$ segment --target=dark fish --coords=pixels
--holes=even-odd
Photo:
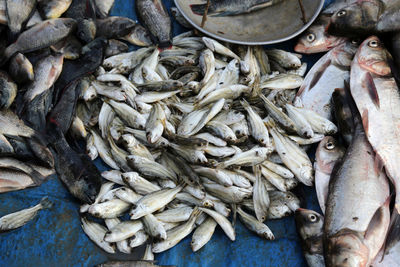
[[[136,22],[128,18],[124,17],[113,16],[103,19],[97,19],[96,22],[97,31],[96,34],[97,37],[104,37],[108,39],[117,38],[119,38],[129,34],[136,24]]]
[[[87,155],[77,153],[70,147],[60,129],[55,121],[49,121],[47,127],[47,131],[51,140],[51,146],[53,150],[55,158],[55,168],[59,178],[67,188],[72,195],[84,203],[92,204],[99,192],[101,186],[102,180],[100,173],[96,167]]]
[[[351,103],[355,126],[353,139],[341,163],[333,170],[331,178],[325,216],[324,231],[324,249],[326,266],[369,266],[377,255],[385,240],[386,233],[389,227],[390,215],[389,205],[390,201],[390,195],[388,179],[383,170],[376,165],[375,155],[363,129],[361,119],[353,103]]]
[[[128,45],[123,42],[114,39],[110,39],[109,41],[108,39],[107,46],[105,52],[105,57],[109,57],[126,52],[127,52],[129,48]]]
[[[25,160],[34,160],[35,156],[32,150],[23,138],[17,137],[7,137],[8,142],[10,143],[13,149],[13,153],[12,154],[4,152],[5,153],[0,153],[1,156],[12,156],[18,159]]]
[[[171,41],[172,27],[171,20],[167,11],[162,1],[160,0],[139,0],[135,1],[137,12],[144,24],[149,30],[152,38],[155,43],[158,43],[161,48],[166,48],[172,45]]]
[[[392,1],[395,6],[391,7],[386,6],[385,11],[380,17],[378,22],[377,23],[376,27],[376,31],[380,33],[390,32],[394,32],[400,30],[400,2],[397,0],[396,1]]]
[[[280,3],[283,0],[245,0],[247,1],[239,0],[219,0],[217,1],[212,1],[208,10],[208,14],[214,16],[229,16],[243,14],[248,13]],[[205,11],[206,4],[194,4],[190,6],[193,13],[199,15],[203,15]]]
[[[349,37],[351,38],[361,36],[368,36],[372,34],[376,31],[376,25],[380,17],[384,10],[384,4],[379,0],[370,0],[366,1],[355,1],[347,6],[337,11],[331,18],[331,22],[328,29],[328,32],[333,35]]]
[[[309,267],[325,267],[325,263],[323,253],[323,231],[324,217],[316,212],[311,210],[301,209],[301,208],[295,211],[295,219],[296,223],[297,231],[301,239],[301,243],[304,255],[306,259],[307,263]]]
[[[345,96],[345,88],[336,88],[332,96],[332,101],[334,108],[333,110],[337,125],[338,126],[340,135],[341,135],[346,143],[350,145],[354,128],[353,118],[347,98]]]
[[[11,34],[11,41],[14,41],[16,36],[19,34],[24,24],[34,13],[36,4],[36,0],[6,0],[6,7],[8,24]]]
[[[0,109],[8,109],[14,101],[15,98],[17,94],[17,90],[18,90],[17,86],[11,78],[6,72],[0,70]]]
[[[96,24],[93,19],[89,19],[91,18],[87,19],[79,19],[77,25],[77,30],[76,34],[78,38],[82,41],[86,43],[88,43],[94,40],[95,37],[97,32]]]
[[[75,36],[71,35],[50,47],[54,52],[58,53],[63,54],[64,58],[72,60],[77,59],[80,55],[82,47],[82,45],[78,39]]]
[[[149,31],[141,25],[140,24],[136,24],[134,28],[130,31],[130,33],[120,39],[124,40],[130,43],[131,44],[139,46],[148,46],[152,45],[152,40],[151,40]]]
[[[49,119],[58,123],[58,127],[64,135],[65,135],[70,127],[75,111],[78,98],[80,93],[77,89],[77,80],[67,87],[61,95],[60,99],[52,110],[49,115]]]
[[[95,18],[95,7],[92,0],[73,0],[66,12],[64,13],[64,17],[76,19],[77,20],[87,18]]]
[[[74,29],[76,24],[75,20],[68,18],[58,18],[44,21],[36,25],[22,33],[18,38],[16,42],[7,47],[2,56],[0,60],[0,65],[2,65],[11,57],[18,52],[24,53],[39,50],[43,48],[48,47],[58,42],[70,34]]]
[[[23,83],[34,80],[34,72],[33,67],[31,63],[23,54],[19,53],[18,53],[10,60],[9,69],[9,73],[13,78],[15,80],[19,83]]]
[[[72,61],[68,61],[64,63],[63,69],[60,76],[55,84],[55,92],[53,100],[54,104],[58,102],[59,98],[63,92],[69,85],[83,76],[90,73],[94,72],[101,64],[103,62],[104,52],[106,44],[106,40],[103,38],[98,38],[93,41],[82,48],[82,54],[79,59]]]

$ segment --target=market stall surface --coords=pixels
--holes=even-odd
[[[138,259],[142,256],[143,248],[135,249],[132,255],[108,255],[99,248],[86,236],[81,228],[79,213],[79,203],[72,198],[57,178],[54,176],[45,183],[38,187],[21,191],[0,194],[0,216],[26,208],[37,204],[43,196],[47,196],[54,204],[52,209],[43,211],[32,221],[21,228],[0,235],[0,266],[58,266],[92,266],[113,259],[123,260]],[[196,253],[192,252],[190,245],[191,235],[185,239],[176,246],[166,252],[156,255],[157,265],[196,266],[307,266],[304,259],[295,226],[294,218],[291,216],[284,219],[266,222],[276,237],[276,241],[268,241],[247,230],[238,220],[236,227],[237,234],[235,242],[231,242],[225,235],[221,229],[217,229],[211,240],[206,246]],[[314,189],[300,186],[294,192],[303,200],[302,207],[319,211]],[[125,16],[133,19],[137,19],[134,8],[134,1],[116,0],[111,15]],[[292,52],[295,41],[289,41],[275,46]],[[308,63],[310,68],[321,55],[305,56],[303,61]],[[188,30],[174,22],[174,35]],[[95,163],[102,172],[108,168],[98,159]],[[164,1],[168,9],[174,4],[172,0]],[[325,5],[333,1],[327,0]]]

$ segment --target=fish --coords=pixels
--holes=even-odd
[[[11,40],[14,41],[16,35],[18,35],[23,27],[23,24],[28,20],[35,10],[37,0],[6,0],[6,7],[8,26],[10,30],[11,34]]]
[[[34,179],[28,174],[24,172],[5,168],[1,168],[0,171],[0,191],[1,193],[14,191],[20,190],[31,187],[38,186],[37,181]]]
[[[252,230],[260,236],[268,240],[274,240],[275,238],[272,232],[269,228],[268,226],[261,222],[251,215],[245,212],[239,207],[237,210],[240,219],[248,229]]]
[[[82,45],[79,40],[75,37],[71,35],[65,39],[50,47],[54,52],[63,54],[65,59],[75,60],[75,59],[79,58],[82,49]]]
[[[268,189],[266,185],[266,181],[261,175],[262,172],[259,166],[255,166],[257,167],[253,167],[254,173],[256,177],[256,179],[253,186],[253,197],[254,209],[256,216],[257,220],[262,223],[266,220],[270,203],[270,201],[268,193]],[[248,222],[252,220],[246,215],[248,214],[242,214],[247,223]],[[268,240],[268,237],[273,237],[272,233],[268,233],[266,237]],[[238,211],[239,213],[240,215],[240,211]]]
[[[325,118],[331,119],[331,99],[333,91],[337,88],[344,88],[345,84],[344,83],[349,80],[350,74],[349,70],[353,57],[357,49],[357,45],[347,42],[332,49],[326,54],[314,65],[305,78],[304,81],[297,94],[294,102],[296,106],[300,106],[314,111]]]
[[[113,39],[122,37],[130,33],[131,30],[135,27],[136,23],[136,22],[128,18],[124,17],[115,16],[111,16],[103,19],[97,19],[95,23],[96,23],[96,36],[99,37],[104,37],[108,39]]]
[[[77,22],[76,37],[77,35],[78,39],[84,43],[89,43],[95,39],[97,32],[97,27],[95,21],[91,18],[86,18],[84,19],[79,19]]]
[[[375,155],[362,126],[361,118],[355,107],[352,107],[355,125],[354,135],[352,141],[341,162],[333,171],[329,187],[329,191],[325,213],[324,230],[324,253],[327,266],[335,266],[346,264],[353,266],[367,266],[372,263],[385,241],[385,237],[389,227],[390,219],[389,204],[390,200],[389,183],[385,172],[374,167]]]
[[[75,29],[76,25],[76,21],[72,19],[68,18],[59,18],[47,20],[37,24],[19,35],[17,40],[6,48],[3,54],[0,59],[0,65],[4,65],[8,59],[18,52],[23,53],[35,51],[48,47],[58,42],[66,37]]]
[[[72,195],[84,203],[91,204],[95,201],[96,196],[97,196],[101,186],[101,177],[97,168],[86,155],[79,154],[72,149],[66,141],[64,136],[57,124],[57,122],[50,122],[47,126],[49,135],[51,134],[50,138],[52,138],[51,146],[54,151],[55,161],[55,168],[59,178],[67,188]]]
[[[140,18],[149,31],[151,35],[153,42],[159,44],[160,48],[169,48],[172,44],[172,36],[171,38],[172,30],[172,25],[171,20],[167,11],[162,1],[160,0],[137,0],[135,4]]]
[[[222,16],[232,16],[250,13],[261,9],[275,5],[283,1],[281,0],[258,0],[244,1],[246,2],[235,0],[223,0],[219,1],[211,2],[211,3],[208,9],[208,15],[213,16],[221,17]],[[191,4],[190,7],[193,13],[197,15],[203,15],[205,12],[206,4]]]
[[[32,63],[22,54],[21,53],[17,53],[10,61],[9,66],[9,73],[12,78],[22,84],[28,82],[33,81],[34,79],[34,71]]]
[[[121,41],[113,39],[109,39],[107,45],[105,52],[105,56],[106,58],[109,57],[123,53],[128,51],[129,48],[128,45]]]
[[[0,230],[1,232],[8,231],[19,228],[23,226],[35,218],[40,210],[52,208],[53,204],[48,198],[49,197],[44,197],[40,202],[40,203],[30,208],[25,209],[12,213],[11,213],[0,218]]]
[[[312,54],[317,53],[326,52],[343,43],[347,41],[347,38],[343,37],[334,36],[329,34],[326,29],[330,22],[331,15],[323,13],[317,19],[301,36],[298,41],[294,49],[297,53]]]
[[[325,208],[329,190],[329,182],[331,178],[331,174],[336,164],[340,164],[341,160],[345,153],[345,149],[335,138],[330,136],[326,136],[319,144],[317,148],[316,155],[316,160],[314,164],[315,172],[315,184],[318,201],[323,214],[325,213]]]
[[[303,251],[305,257],[308,265],[311,267],[324,267],[325,265],[324,257],[323,252],[323,233],[324,217],[316,212],[311,210],[301,209],[302,208],[295,210],[295,218],[297,231],[300,237]]]
[[[210,217],[209,217],[199,226],[197,227],[192,236],[191,247],[193,252],[195,252],[199,250],[210,240],[214,233],[217,223],[215,220]]]
[[[70,6],[72,2],[72,0],[40,0],[42,1],[38,1],[38,7],[46,19],[50,19],[59,18]]]
[[[396,110],[399,108],[397,104],[399,97],[398,88],[387,61],[390,60],[390,55],[377,37],[372,36],[364,41],[359,48],[352,64],[351,73],[350,90],[362,119],[363,126],[367,137],[376,154],[375,161],[385,167],[385,170],[395,187],[396,195],[395,207],[400,213],[400,186],[399,181],[400,174],[394,156],[400,148],[395,139],[391,139],[397,137],[397,114]],[[382,136],[385,136],[385,140],[389,140],[389,142],[383,142]],[[362,77],[358,82],[356,77]]]
[[[200,211],[202,211],[214,219],[223,230],[227,236],[228,236],[231,241],[234,241],[236,236],[235,231],[231,224],[226,217],[225,217],[217,212],[207,208],[199,208]]]
[[[332,103],[334,107],[334,117],[337,121],[338,131],[343,138],[346,144],[350,144],[352,138],[354,126],[353,119],[348,101],[345,95],[345,88],[336,88],[332,96]]]
[[[106,18],[109,14],[113,7],[115,0],[94,0],[94,2],[96,9],[96,14],[101,18]]]
[[[91,221],[90,222],[87,218],[83,217],[82,219],[81,217],[81,226],[86,235],[97,245],[101,248],[108,253],[112,254],[116,253],[116,249],[114,245],[104,241],[104,237],[107,231],[108,231],[106,227],[95,222]]]
[[[339,36],[345,36],[351,38],[356,38],[360,36],[369,36],[372,34],[376,33],[376,25],[380,17],[384,11],[385,6],[383,2],[378,0],[372,0],[370,1],[353,1],[346,6],[341,8],[332,15],[328,29],[328,33]]]
[[[7,72],[1,71],[0,72],[0,109],[7,109],[11,106],[15,99],[17,95],[18,90],[18,86],[8,74]]]
[[[133,45],[146,47],[147,46],[151,46],[153,43],[152,39],[151,39],[149,31],[141,25],[140,24],[136,24],[130,32],[126,35],[120,38],[121,39],[126,41]]]

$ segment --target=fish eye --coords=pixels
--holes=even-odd
[[[308,217],[311,222],[316,222],[317,220],[318,219],[316,215],[312,214],[311,213]]]
[[[286,198],[288,199],[292,199],[292,196],[291,195],[287,195]]]
[[[340,10],[337,14],[338,17],[341,17],[346,15],[348,13],[344,10]]]
[[[313,42],[315,39],[315,35],[311,33],[306,36],[308,37],[306,37],[308,42]]]
[[[332,142],[328,142],[325,146],[326,149],[331,150],[335,148],[335,144]]]
[[[369,47],[374,48],[378,47],[379,46],[379,42],[376,40],[371,40],[368,44]]]

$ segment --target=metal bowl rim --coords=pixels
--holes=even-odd
[[[210,32],[202,28],[192,21],[183,11],[178,2],[178,0],[174,0],[176,6],[181,13],[188,22],[195,28],[205,34],[221,41],[242,45],[265,45],[274,44],[286,41],[291,39],[297,36],[306,30],[315,20],[318,16],[322,9],[324,4],[324,0],[320,0],[320,4],[311,19],[301,28],[299,30],[288,36],[283,38],[268,41],[258,42],[251,42],[239,41],[226,38],[220,36]]]

